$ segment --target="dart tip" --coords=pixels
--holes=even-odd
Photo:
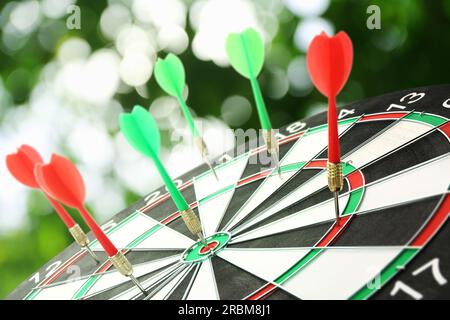
[[[96,255],[88,245],[87,245],[83,248],[85,248],[87,252],[88,252],[95,262],[97,264],[99,264],[101,262],[100,258]]]
[[[340,218],[339,201],[339,191],[338,193],[337,191],[333,193],[334,195],[335,210],[336,220],[336,225],[339,226],[340,224]]]
[[[217,181],[219,181],[219,179],[216,171],[207,157],[205,157],[204,160],[206,164],[207,164],[209,168],[212,172]]]
[[[201,243],[205,246],[207,246],[207,243],[203,234],[203,232],[199,232],[197,235]]]
[[[129,277],[135,286],[141,291],[144,296],[147,296],[148,294],[148,293],[143,287],[139,281],[135,278],[133,274],[130,274]]]

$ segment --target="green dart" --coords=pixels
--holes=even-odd
[[[212,171],[218,181],[218,177],[209,159],[209,153],[205,143],[197,128],[187,105],[182,95],[183,90],[185,86],[185,71],[181,60],[176,55],[169,53],[165,59],[158,58],[157,63],[156,61],[154,72],[157,83],[167,94],[177,98],[178,101],[191,132],[195,143],[204,161]]]
[[[130,145],[145,156],[151,158],[160,174],[176,206],[180,212],[182,218],[190,232],[197,236],[205,245],[205,242],[199,219],[190,207],[172,180],[159,158],[160,142],[160,133],[156,122],[149,112],[141,106],[135,106],[130,114],[121,113],[119,121],[121,130]]]
[[[278,142],[271,124],[260,88],[258,83],[257,78],[262,68],[264,60],[264,44],[262,39],[256,30],[250,28],[240,33],[232,33],[228,35],[226,42],[226,50],[229,61],[232,67],[240,74],[250,80],[251,85],[258,113],[259,118],[263,132],[263,137],[267,147],[268,153],[273,157],[279,174],[279,162],[278,158],[279,150]]]

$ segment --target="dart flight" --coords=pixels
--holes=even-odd
[[[140,106],[135,106],[130,114],[120,114],[120,127],[123,134],[127,140],[134,148],[145,156],[152,159],[156,167],[184,221],[190,232],[199,237],[199,238],[204,243],[204,238],[200,223],[198,218],[194,212],[189,206],[169,175],[159,158],[160,142],[160,136],[159,129],[154,119],[149,112]]]
[[[6,157],[6,161],[7,167],[13,177],[21,183],[31,188],[40,190],[44,194],[68,229],[74,239],[80,247],[85,248],[96,262],[100,261],[93,251],[88,246],[89,242],[88,238],[84,231],[81,228],[61,205],[47,194],[41,187],[36,179],[34,171],[37,164],[43,164],[43,160],[40,154],[35,149],[28,145],[23,145],[18,148],[16,153],[11,154]]]
[[[240,33],[232,33],[228,35],[226,42],[226,50],[229,62],[234,69],[241,75],[250,80],[253,94],[257,108],[257,110],[263,133],[264,140],[266,144],[268,153],[273,157],[279,173],[279,146],[267,112],[266,107],[257,78],[262,68],[264,61],[264,44],[262,38],[256,30],[250,28]]]
[[[352,67],[353,59],[353,48],[351,40],[345,32],[339,32],[336,36],[330,37],[323,32],[312,40],[307,53],[307,65],[310,76],[315,86],[322,94],[328,98],[328,161],[327,165],[328,179],[328,187],[334,194],[335,207],[337,224],[339,224],[339,209],[338,196],[343,187],[343,180],[342,165],[340,159],[340,149],[338,131],[338,122],[336,102],[336,97],[342,89],[347,81]]]
[[[146,294],[146,292],[139,282],[133,275],[133,268],[131,264],[122,252],[118,250],[108,237],[93,218],[84,205],[86,192],[84,182],[82,177],[75,165],[68,159],[53,153],[49,164],[37,164],[35,167],[35,173],[36,179],[43,190],[51,196],[67,206],[77,209],[84,220],[109,257],[110,260],[119,272],[125,276],[129,277],[142,293]]]
[[[185,72],[184,67],[180,59],[176,55],[169,53],[165,59],[158,58],[157,62],[156,62],[154,71],[156,80],[159,86],[168,94],[176,98],[177,98],[179,104],[193,136],[194,141],[204,161],[212,171],[217,180],[218,179],[217,175],[209,159],[209,152],[205,143],[196,126],[191,113],[182,95],[185,84]]]

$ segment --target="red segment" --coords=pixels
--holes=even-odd
[[[249,300],[258,300],[260,299],[275,289],[277,287],[273,284],[269,283],[261,289],[251,296],[246,299]]]
[[[81,259],[82,256],[86,254],[86,251],[79,251],[78,253],[73,256],[62,265],[61,265],[59,269],[55,272],[48,278],[43,281],[40,285],[40,286],[44,286],[53,283],[59,276],[65,272],[66,272],[67,268],[72,265],[76,262]]]
[[[422,246],[426,244],[440,227],[441,227],[446,220],[450,213],[450,196],[447,195],[439,208],[423,229],[413,241],[412,240],[411,246]]]
[[[353,216],[354,215],[349,215],[351,216],[345,216],[340,218],[339,220],[339,224],[335,223],[331,229],[316,245],[316,247],[325,247],[331,245],[332,243],[343,230],[347,227],[350,220]]]
[[[447,123],[440,126],[439,129],[441,131],[446,134],[449,139],[450,137],[450,122],[447,122]]]
[[[219,244],[217,241],[213,241],[209,243],[207,243],[207,246],[203,246],[199,251],[200,254],[205,254],[215,249]]]
[[[327,164],[327,160],[312,160],[304,167],[307,168],[326,168]]]
[[[406,112],[400,112],[396,113],[390,113],[376,114],[364,116],[359,120],[359,122],[368,121],[378,120],[397,119],[401,118],[405,116]]]
[[[255,181],[265,177],[269,175],[272,171],[273,170],[268,170],[261,172],[246,178],[241,180],[237,183],[237,186],[239,186]]]
[[[363,176],[361,171],[359,170],[357,170],[346,176],[346,178],[350,184],[350,189],[353,190],[363,186],[364,184],[364,176]]]

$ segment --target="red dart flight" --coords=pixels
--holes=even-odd
[[[35,168],[35,174],[37,181],[44,191],[54,198],[66,205],[77,209],[89,227],[108,255],[110,257],[116,255],[118,250],[91,216],[84,206],[85,196],[85,187],[82,177],[76,167],[70,160],[58,155],[53,154],[49,164],[37,164]]]
[[[67,227],[69,229],[75,226],[76,223],[63,207],[58,202],[53,199],[43,190],[41,188],[36,180],[34,173],[34,169],[37,164],[42,164],[43,162],[42,158],[36,150],[30,146],[26,145],[22,145],[16,153],[11,154],[6,157],[6,165],[11,174],[21,183],[31,188],[38,189],[42,191],[54,208]]]
[[[322,94],[328,98],[328,131],[329,135],[328,154],[328,161],[335,164],[340,162],[340,153],[337,124],[336,96],[339,94],[347,81],[352,67],[353,59],[353,48],[351,40],[347,34],[341,31],[333,37],[329,37],[323,32],[314,38],[308,49],[307,56],[307,65],[310,76],[315,86]]]

